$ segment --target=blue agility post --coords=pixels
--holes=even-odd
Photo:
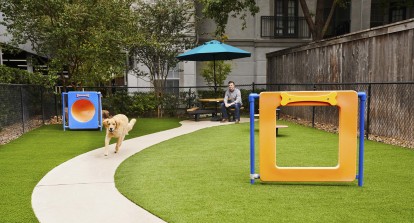
[[[362,187],[363,183],[364,160],[364,139],[365,133],[364,135],[365,117],[365,109],[366,93],[364,92],[358,92],[358,96],[360,100],[359,111],[359,138],[359,156],[358,175],[357,177],[358,181],[358,186]]]
[[[68,93],[64,92],[62,94],[62,116],[63,130],[65,131],[68,126],[66,124],[66,116],[67,110],[64,109],[67,108],[67,97]]]
[[[251,184],[254,184],[257,177],[257,174],[255,174],[255,139],[254,135],[255,133],[254,116],[255,108],[254,101],[255,103],[255,98],[259,98],[259,95],[255,93],[251,93],[249,96],[250,110],[250,180]]]

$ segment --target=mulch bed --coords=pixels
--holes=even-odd
[[[23,125],[20,121],[20,123],[16,123],[2,128],[0,132],[0,145],[3,145],[8,143],[13,140],[18,138],[22,135],[24,134],[23,129]],[[39,127],[43,125],[43,121],[42,119],[37,117],[32,119],[27,122],[24,123],[24,132],[28,132]],[[59,118],[55,116],[49,120],[45,120],[45,125],[54,124],[62,124],[60,116]]]

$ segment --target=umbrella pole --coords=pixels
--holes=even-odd
[[[217,86],[216,75],[215,58],[213,60],[213,70],[214,86],[214,97],[216,98],[218,97],[217,92]],[[213,116],[211,120],[214,121],[220,121],[221,119],[218,114],[218,102],[215,103],[215,108],[216,112],[215,116]]]
[[[214,96],[217,97],[217,87],[216,74],[215,59],[213,61],[213,70],[214,86]]]

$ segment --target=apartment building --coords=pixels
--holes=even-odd
[[[29,42],[25,44],[19,45],[20,52],[14,53],[10,53],[9,51],[5,50],[0,46],[0,65],[3,65],[29,71],[29,72],[33,72],[34,68],[33,61],[37,59],[40,59],[37,55],[33,50]],[[6,43],[10,41],[11,40],[11,36],[7,34],[6,27],[2,25],[0,25],[0,43]],[[0,20],[3,20],[3,16],[0,12]]]
[[[247,16],[247,28],[242,31],[242,21],[236,18],[230,18],[226,30],[227,39],[226,43],[244,50],[251,52],[251,57],[231,61],[232,71],[225,82],[233,79],[237,84],[266,83],[266,53],[309,43],[312,39],[300,5],[299,0],[257,0],[256,4],[260,7],[260,12],[254,16]],[[414,8],[401,0],[394,1],[370,0],[348,0],[343,7],[337,7],[333,17],[326,37],[333,37],[348,33],[367,29],[407,19],[414,17]],[[200,74],[203,63],[199,62],[187,61],[189,62],[180,62],[178,67],[170,72],[167,82],[167,86],[205,86],[206,84]],[[212,21],[203,20],[196,29],[199,44],[211,40],[215,26]],[[136,86],[143,87],[150,86],[147,81],[139,79],[132,75],[128,75],[128,86]],[[316,0],[307,0],[310,12],[314,14],[316,7]],[[326,0],[325,17],[328,15],[333,0]],[[196,9],[199,16],[201,10]]]

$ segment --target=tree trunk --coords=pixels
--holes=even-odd
[[[331,21],[337,5],[337,1],[335,0],[334,0],[332,4],[332,6],[330,10],[330,12],[327,19],[326,18],[325,24],[321,32],[321,37],[323,38],[325,35],[328,29],[329,25]]]
[[[158,106],[157,110],[157,114],[158,118],[164,117],[163,116],[164,109],[162,105],[162,101],[164,94],[165,84],[165,80],[161,79],[158,79],[153,81],[154,87],[154,91],[159,103]]]
[[[324,26],[324,0],[317,0],[316,10],[315,17],[315,34],[316,34],[313,38],[313,40],[320,40],[323,38],[322,34],[322,30]]]
[[[310,31],[312,35],[312,37],[313,39],[315,35],[316,37],[315,29],[315,25],[312,19],[312,17],[309,11],[309,9],[307,5],[306,0],[300,0],[301,7],[303,11],[305,19],[308,25]]]
[[[325,22],[324,17],[324,9],[325,1],[323,0],[317,0],[317,2],[315,14],[315,21],[312,20],[312,16],[307,5],[306,0],[299,0],[304,14],[304,16],[309,27],[309,29],[312,35],[312,40],[316,41],[319,40],[323,39],[328,29],[329,25],[331,21],[337,5],[337,0],[333,0],[332,7],[331,7],[329,15]]]

